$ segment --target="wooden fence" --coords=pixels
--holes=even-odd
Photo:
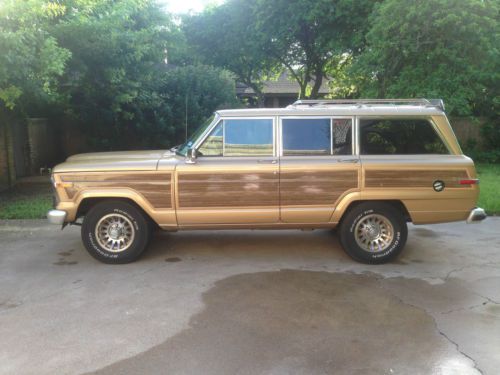
[[[0,191],[13,186],[18,178],[28,176],[40,174],[42,172],[47,172],[47,168],[52,167],[57,160],[60,147],[59,138],[55,129],[51,127],[46,119],[38,118],[23,119],[7,114],[3,114],[0,118]]]
[[[60,126],[51,126],[46,119],[22,119],[13,115],[2,113],[0,117],[0,191],[6,189],[15,184],[16,179],[20,177],[39,174],[41,168],[51,167],[57,162],[74,153],[93,151],[89,149],[84,136],[80,128],[70,121],[63,121]],[[483,141],[480,129],[485,120],[481,119],[459,118],[451,118],[450,122],[461,145],[464,146],[473,139],[478,148],[482,149]]]

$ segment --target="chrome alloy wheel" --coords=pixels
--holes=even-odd
[[[357,224],[355,228],[355,233],[354,233],[356,242],[363,250],[374,253],[382,252],[388,248],[392,242],[394,237],[394,230],[390,221],[384,216],[376,214],[370,214],[361,219]]]
[[[115,252],[115,253],[124,251],[129,248],[133,241],[135,236],[135,229],[131,221],[124,215],[113,213],[105,216],[100,219],[96,226],[95,232],[95,236],[100,246],[110,252]]]

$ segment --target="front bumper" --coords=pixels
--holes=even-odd
[[[67,212],[61,210],[53,209],[47,212],[47,218],[49,222],[49,223],[57,225],[63,225],[65,221],[67,214]]]
[[[478,223],[483,220],[486,219],[487,216],[485,211],[481,208],[474,208],[470,213],[466,221],[468,224],[477,223]]]

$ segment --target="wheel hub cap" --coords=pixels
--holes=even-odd
[[[106,250],[112,252],[120,252],[129,248],[133,241],[135,236],[135,230],[133,224],[126,216],[119,214],[109,214],[100,219],[96,226],[95,233],[96,238],[100,246]]]
[[[394,230],[390,221],[384,216],[377,214],[372,214],[364,217],[358,222],[355,228],[355,238],[356,242],[363,250],[371,252],[381,252],[387,249],[393,241],[394,235]]]

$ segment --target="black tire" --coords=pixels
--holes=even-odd
[[[346,213],[341,222],[340,227],[340,241],[346,253],[355,260],[363,263],[372,264],[380,264],[389,262],[394,259],[400,254],[404,247],[407,239],[407,225],[403,215],[396,207],[384,202],[364,202],[355,206]],[[380,219],[384,218],[388,221],[393,229],[392,239],[388,245],[378,245],[374,246],[372,242],[362,240],[367,238],[362,236],[364,224],[367,223],[370,225],[369,220],[374,220],[376,229],[380,229]],[[365,248],[371,246],[371,250]],[[356,230],[358,231],[358,235],[356,235]],[[355,239],[358,236],[358,241]],[[379,246],[378,251],[376,246]]]
[[[90,209],[84,218],[81,230],[81,234],[83,242],[88,252],[96,259],[102,262],[110,264],[121,264],[133,262],[139,258],[146,248],[151,237],[151,225],[147,217],[136,207],[132,204],[118,200],[107,200],[97,204]],[[103,239],[99,240],[96,236],[96,228],[100,222],[107,217],[111,220],[115,218],[122,220],[129,233],[133,233],[131,241],[124,242],[124,250],[114,249],[111,251],[100,244],[106,241]]]

